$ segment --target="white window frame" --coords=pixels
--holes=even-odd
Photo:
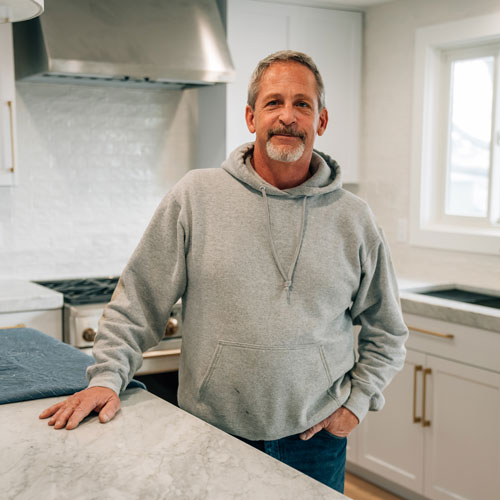
[[[413,137],[410,220],[410,245],[488,254],[500,255],[500,226],[483,223],[468,217],[442,217],[437,205],[443,202],[446,165],[446,138],[443,134],[446,128],[448,102],[442,103],[443,85],[449,83],[443,81],[443,51],[500,42],[500,13],[417,29],[416,33],[413,117]],[[497,115],[500,104],[496,101]]]

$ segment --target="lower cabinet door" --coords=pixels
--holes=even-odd
[[[406,362],[402,371],[398,373],[384,392],[386,402],[382,411],[369,413],[358,429],[358,449],[357,464],[381,476],[416,492],[423,493],[424,431],[421,421],[414,422],[415,417],[421,420],[422,404],[422,372],[425,365],[426,355],[415,351],[407,350]]]
[[[57,309],[34,311],[28,311],[8,313],[0,313],[0,329],[22,327],[34,328],[61,341],[63,340],[62,335],[62,308]]]
[[[346,460],[351,463],[358,464],[358,454],[357,450],[358,446],[358,435],[360,427],[361,426],[357,426],[349,435],[347,441],[346,456]]]
[[[425,496],[434,500],[498,500],[500,492],[500,374],[427,355],[426,367],[431,369],[426,378],[426,418],[431,422],[425,429]]]

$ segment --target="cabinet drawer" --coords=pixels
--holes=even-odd
[[[500,333],[480,329],[416,315],[404,313],[404,319],[410,330],[410,335],[406,347],[447,359],[459,361],[474,366],[500,372]]]
[[[61,341],[62,341],[62,309],[56,309],[52,310],[28,311],[9,313],[4,313],[0,314],[0,328],[13,327],[17,325],[23,325],[26,327],[36,329]]]

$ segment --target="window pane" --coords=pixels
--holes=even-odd
[[[452,62],[451,87],[451,121],[448,142],[449,146],[448,157],[446,200],[446,214],[453,215],[486,217],[488,213],[488,187],[490,160],[491,125],[492,115],[494,57],[489,57],[473,59]]]

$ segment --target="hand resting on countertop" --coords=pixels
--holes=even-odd
[[[99,412],[99,422],[105,423],[111,420],[120,408],[120,400],[117,394],[111,389],[104,387],[99,387],[95,386],[76,393],[61,402],[55,404],[44,410],[39,416],[40,419],[50,418],[47,425],[53,425],[55,429],[65,428],[71,430],[77,427],[81,421],[93,411]]]

